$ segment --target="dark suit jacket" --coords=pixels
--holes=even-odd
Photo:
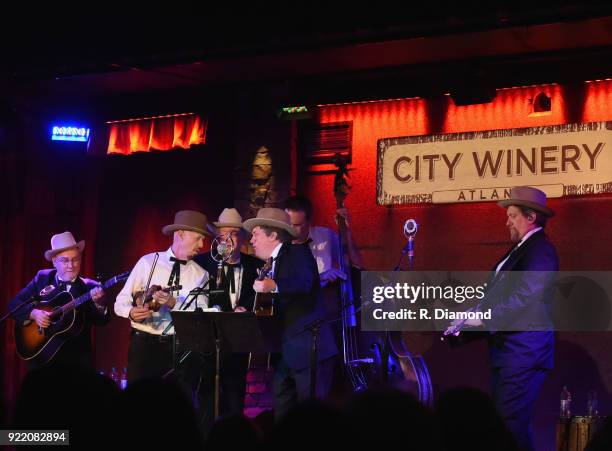
[[[263,262],[257,258],[250,255],[241,253],[240,260],[243,272],[242,279],[242,284],[238,301],[237,306],[242,306],[248,311],[252,311],[254,301],[255,293],[253,289],[253,284],[257,276],[257,269],[263,267]],[[228,290],[227,280],[224,276],[221,288],[216,286],[216,280],[218,269],[218,263],[212,259],[210,252],[195,256],[193,260],[207,271],[210,276],[210,289],[226,289],[225,294],[216,295],[212,295],[209,301],[209,305],[219,305],[223,311],[232,311],[231,303]]]
[[[81,360],[75,364],[84,362],[88,359],[91,352],[91,325],[104,325],[110,321],[110,308],[106,308],[106,313],[100,313],[92,302],[86,302],[77,308],[77,321],[82,323],[82,330],[79,335],[68,340],[52,360],[64,360],[68,363],[72,360]],[[11,310],[26,302],[48,285],[56,285],[56,269],[47,269],[39,271],[32,281],[9,302],[9,309]],[[84,294],[100,284],[95,280],[79,277],[71,287],[70,293],[75,298]],[[22,322],[28,319],[33,306],[31,305],[16,311],[13,316],[16,322]]]
[[[492,319],[486,321],[487,329],[492,332],[490,339],[490,359],[493,367],[530,367],[553,368],[554,334],[552,330],[551,310],[554,297],[554,286],[556,274],[559,268],[558,256],[554,246],[547,238],[543,231],[537,231],[513,252],[509,251],[496,264],[494,268],[510,254],[511,254],[498,273],[490,279],[483,309],[492,308]]]
[[[308,246],[286,244],[282,246],[274,265],[274,279],[277,285],[278,293],[274,296],[275,314],[281,330],[282,354],[285,361],[292,369],[299,370],[307,368],[310,364],[310,353],[312,342],[312,333],[305,327],[314,322],[325,318],[324,308],[320,294],[320,282],[317,264]],[[319,362],[336,355],[338,351],[333,337],[331,328],[328,323],[322,323],[318,335],[318,348],[317,356]]]

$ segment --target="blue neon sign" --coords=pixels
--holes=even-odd
[[[89,140],[90,132],[90,128],[69,126],[52,126],[51,139],[55,141],[69,141],[86,142]]]

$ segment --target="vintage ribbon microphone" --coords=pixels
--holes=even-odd
[[[229,260],[234,250],[234,245],[230,235],[228,234],[220,234],[215,237],[211,244],[210,254],[212,259],[218,263],[218,268],[216,280],[216,288],[220,287],[222,283],[223,273],[223,263]]]

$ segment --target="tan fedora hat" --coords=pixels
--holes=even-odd
[[[298,231],[290,225],[290,216],[284,210],[277,208],[261,208],[258,212],[256,218],[252,218],[244,221],[243,228],[251,233],[255,226],[265,226],[276,227],[285,230],[293,237],[298,237]]]
[[[51,249],[46,251],[44,254],[46,260],[51,261],[54,256],[64,251],[75,248],[78,248],[81,253],[86,245],[84,239],[77,243],[73,236],[71,232],[67,231],[62,233],[51,236]]]
[[[220,215],[217,222],[212,222],[217,228],[226,227],[242,228],[242,218],[238,211],[234,208],[225,208]]]
[[[189,210],[184,210],[176,212],[173,224],[167,225],[162,228],[162,234],[169,235],[178,230],[184,230],[191,231],[210,236],[211,234],[208,230],[208,223],[206,215],[197,211]]]
[[[511,205],[518,206],[525,206],[541,213],[548,217],[554,216],[554,212],[546,206],[546,202],[547,198],[545,193],[539,189],[527,186],[520,186],[516,187],[512,187],[510,193],[510,198],[508,199],[501,200],[497,202],[500,207],[506,208]]]

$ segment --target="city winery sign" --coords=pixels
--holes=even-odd
[[[420,203],[449,203],[499,200],[508,197],[511,186],[525,185],[536,186],[546,192],[549,197],[560,197],[566,195],[580,195],[612,192],[612,121],[450,134],[388,138],[378,140],[377,192],[378,203],[382,205]]]

